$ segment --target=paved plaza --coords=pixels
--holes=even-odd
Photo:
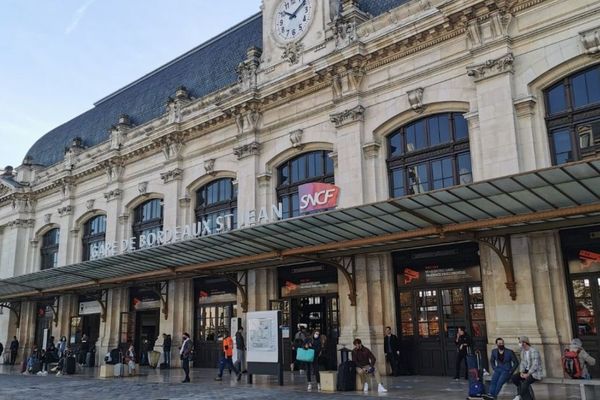
[[[140,376],[129,378],[117,378],[101,379],[97,378],[98,368],[87,368],[74,376],[24,376],[6,366],[0,366],[0,400],[43,399],[80,399],[93,400],[108,399],[112,400],[123,399],[162,400],[196,399],[200,400],[219,399],[293,400],[328,399],[332,400],[374,397],[411,400],[464,400],[467,392],[466,381],[455,382],[448,378],[416,376],[391,378],[385,377],[385,383],[390,392],[384,394],[355,392],[333,393],[306,392],[306,379],[305,375],[285,373],[285,387],[279,387],[275,379],[268,377],[255,377],[253,385],[248,384],[245,377],[239,383],[225,375],[223,382],[214,382],[215,371],[207,369],[192,369],[192,384],[181,384],[182,374],[180,369],[161,371],[143,367]],[[539,384],[536,388],[536,400],[574,400],[580,398],[576,389],[553,386],[551,395],[547,386]],[[511,400],[514,396],[513,387],[507,387],[500,398]]]

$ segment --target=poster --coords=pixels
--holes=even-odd
[[[279,311],[264,311],[260,312],[251,312],[247,314],[247,362],[277,363],[279,359],[279,336],[278,315]]]

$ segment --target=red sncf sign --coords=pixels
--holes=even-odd
[[[304,213],[319,210],[334,208],[337,206],[340,188],[332,184],[320,183],[310,183],[299,186],[299,206],[300,213]]]

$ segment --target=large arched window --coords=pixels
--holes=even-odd
[[[140,236],[143,235],[146,237],[151,233],[157,234],[162,229],[163,219],[163,208],[161,199],[153,199],[145,202],[138,206],[134,211],[133,233],[136,238],[136,248],[140,248]]]
[[[299,215],[299,204],[298,187],[303,184],[313,182],[334,183],[334,169],[333,162],[328,156],[328,151],[312,151],[298,156],[282,164],[278,169],[278,182],[277,191],[278,201],[282,203],[283,207],[283,218],[295,217]]]
[[[233,215],[233,217],[224,218],[224,224],[231,223],[231,229],[237,228],[237,189],[233,182],[235,181],[230,178],[223,178],[211,182],[196,191],[196,220],[199,222],[206,221],[208,225],[212,230],[217,229],[216,219],[220,216]]]
[[[546,119],[549,137],[550,147],[554,164],[561,164],[600,154],[600,65],[598,65],[572,75],[557,83],[545,91]]]
[[[397,197],[424,192],[460,184],[472,183],[472,173],[469,146],[468,130],[466,122],[460,113],[445,113],[426,117],[402,127],[388,137],[388,159],[387,159],[391,197]]]
[[[41,269],[44,270],[52,268],[57,267],[58,261],[59,242],[60,230],[57,228],[55,228],[50,230],[44,234],[42,239],[41,256]]]
[[[86,261],[94,259],[92,250],[94,246],[98,247],[105,245],[106,223],[106,215],[99,215],[89,219],[84,225],[82,241],[83,249],[82,261]]]

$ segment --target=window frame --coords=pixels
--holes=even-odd
[[[138,205],[134,210],[134,220],[132,226],[133,237],[136,237],[135,249],[139,249],[139,239],[142,232],[152,229],[158,228],[158,230],[162,230],[163,224],[164,213],[164,209],[163,200],[159,198],[152,198],[154,199],[149,199]],[[146,220],[143,220],[143,210],[144,206],[152,202],[157,202],[155,201],[159,202],[160,210],[160,217]]]
[[[40,249],[41,259],[40,266],[41,270],[46,270],[58,267],[58,257],[60,241],[60,228],[56,227],[49,230],[43,234],[42,239],[42,245]],[[50,235],[55,233],[55,238],[52,243],[48,243]],[[52,264],[50,267],[50,260],[52,260]]]
[[[82,253],[82,261],[87,261],[91,260],[90,247],[92,244],[100,242],[105,242],[106,238],[106,227],[107,219],[106,214],[100,214],[91,217],[84,223],[83,227],[82,246],[83,246]],[[104,231],[94,234],[90,233],[93,221],[100,219],[100,217],[104,219],[103,225],[104,227]]]
[[[232,229],[237,228],[237,215],[238,193],[236,185],[234,183],[234,178],[225,177],[213,180],[202,186],[195,191],[196,201],[195,214],[196,222],[201,222],[208,215],[212,215],[219,212],[224,211],[228,214],[233,214],[232,223]],[[220,191],[219,183],[226,180],[230,186],[231,196],[227,199],[221,200],[206,206],[200,204],[199,197],[202,191],[206,200],[209,187],[214,186]],[[217,227],[212,227],[210,228],[214,229]]]

